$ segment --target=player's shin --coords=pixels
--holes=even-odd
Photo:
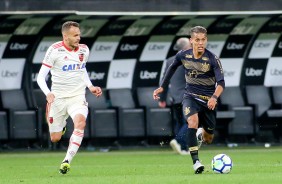
[[[199,161],[198,154],[198,144],[196,136],[196,133],[197,129],[192,128],[188,128],[187,134],[188,139],[187,141],[191,157],[193,161],[193,164],[195,164],[198,159]]]
[[[76,154],[82,142],[84,134],[84,130],[74,129],[74,130],[71,137],[70,136],[69,146],[67,151],[66,156],[64,159],[64,162],[66,159],[69,163],[71,162],[73,158]]]

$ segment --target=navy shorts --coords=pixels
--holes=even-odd
[[[214,134],[214,132],[216,124],[216,112],[217,111],[208,109],[207,104],[207,102],[197,100],[191,97],[188,97],[184,98],[182,103],[183,111],[184,116],[186,120],[192,115],[196,113],[198,113],[199,121],[199,127],[202,126],[206,132],[210,134]]]

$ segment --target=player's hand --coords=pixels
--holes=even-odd
[[[55,95],[51,92],[49,92],[46,97],[47,102],[49,103],[53,103],[55,98]]]
[[[96,97],[100,97],[102,94],[102,89],[100,87],[94,86],[90,86],[89,89],[93,95],[94,94]]]
[[[158,102],[159,107],[164,108],[166,107],[166,102],[164,101],[159,101],[159,104]]]
[[[209,109],[212,110],[214,110],[217,104],[217,99],[216,99],[212,97],[208,100],[208,104],[207,104]]]
[[[154,89],[153,96],[154,101],[155,100],[159,100],[160,98],[158,95],[163,92],[163,88],[161,87],[157,88],[155,91]]]

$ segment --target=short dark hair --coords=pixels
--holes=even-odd
[[[62,26],[61,31],[62,33],[68,30],[73,26],[74,27],[78,27],[79,29],[79,23],[72,21],[69,21],[65,22]]]
[[[207,31],[206,28],[205,28],[201,26],[194,26],[196,27],[192,27],[190,30],[190,36],[192,37],[194,33],[205,33],[203,34],[207,35]]]

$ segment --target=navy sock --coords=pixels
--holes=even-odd
[[[188,140],[187,140],[190,153],[191,157],[193,161],[193,163],[194,165],[196,161],[199,160],[198,155],[198,144],[196,136],[197,129],[192,128],[188,128],[187,135],[188,133]]]
[[[187,141],[187,130],[188,126],[187,124],[183,124],[178,133],[176,137],[175,138],[180,145],[181,145],[181,149],[184,150],[188,151],[186,150],[188,150],[187,145],[188,144]]]

